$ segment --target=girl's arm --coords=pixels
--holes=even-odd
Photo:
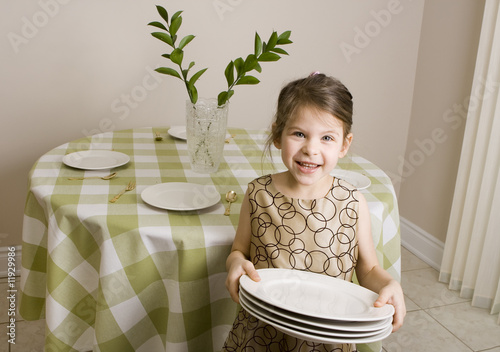
[[[239,278],[246,273],[253,281],[259,281],[260,278],[252,262],[248,260],[249,256],[251,236],[250,219],[250,213],[248,195],[248,190],[244,197],[241,208],[239,222],[235,237],[230,254],[227,259],[226,263],[226,267],[228,274],[226,281],[226,287],[228,290],[232,299],[237,303],[239,303],[239,298],[238,294],[239,290]]]
[[[397,330],[402,326],[406,310],[402,288],[398,282],[385,270],[379,265],[375,250],[371,232],[371,221],[369,209],[365,198],[359,191],[357,193],[359,199],[358,230],[357,234],[358,238],[358,261],[356,265],[356,273],[359,283],[363,286],[379,294],[378,298],[373,305],[376,307],[380,307],[386,304],[392,304],[395,308],[395,313],[393,319],[393,331]]]

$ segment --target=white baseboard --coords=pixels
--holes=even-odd
[[[419,258],[432,267],[438,271],[440,268],[444,250],[444,243],[410,221],[400,216],[401,242],[403,246]]]
[[[21,266],[21,245],[17,246],[0,247],[0,278],[5,278],[9,276],[9,269],[8,271],[9,263],[9,256],[15,258],[15,260],[10,262],[14,263],[14,266],[10,266],[15,269],[16,276],[20,276]],[[15,253],[10,255],[9,253]],[[11,249],[14,248],[14,250]],[[12,277],[12,272],[11,275]]]

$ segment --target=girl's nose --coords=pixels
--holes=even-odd
[[[319,153],[319,149],[318,144],[316,141],[311,139],[307,139],[304,143],[302,150],[303,153],[307,155],[314,155]]]

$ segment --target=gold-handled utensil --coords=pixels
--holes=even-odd
[[[230,216],[230,208],[231,204],[237,200],[237,195],[235,191],[229,191],[226,193],[226,197],[225,197],[229,204],[225,211],[224,215],[228,216],[229,214]]]
[[[233,138],[237,135],[233,134],[230,136],[231,137],[225,139],[225,143],[230,143],[231,138]]]
[[[68,180],[76,180],[93,179],[99,179],[108,180],[113,178],[118,174],[115,172],[108,175],[100,177],[99,176],[83,177],[69,177]]]
[[[136,186],[136,183],[132,181],[130,181],[126,187],[125,189],[124,189],[118,194],[113,198],[109,201],[112,203],[116,202],[125,192],[134,190]]]

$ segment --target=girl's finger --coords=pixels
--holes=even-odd
[[[261,280],[261,279],[257,271],[254,266],[251,262],[247,262],[245,266],[244,265],[244,269],[246,273],[252,280],[257,282]]]
[[[374,304],[375,307],[379,307],[383,306],[389,302],[391,298],[392,294],[389,290],[384,290],[383,288],[380,292],[378,297]]]

